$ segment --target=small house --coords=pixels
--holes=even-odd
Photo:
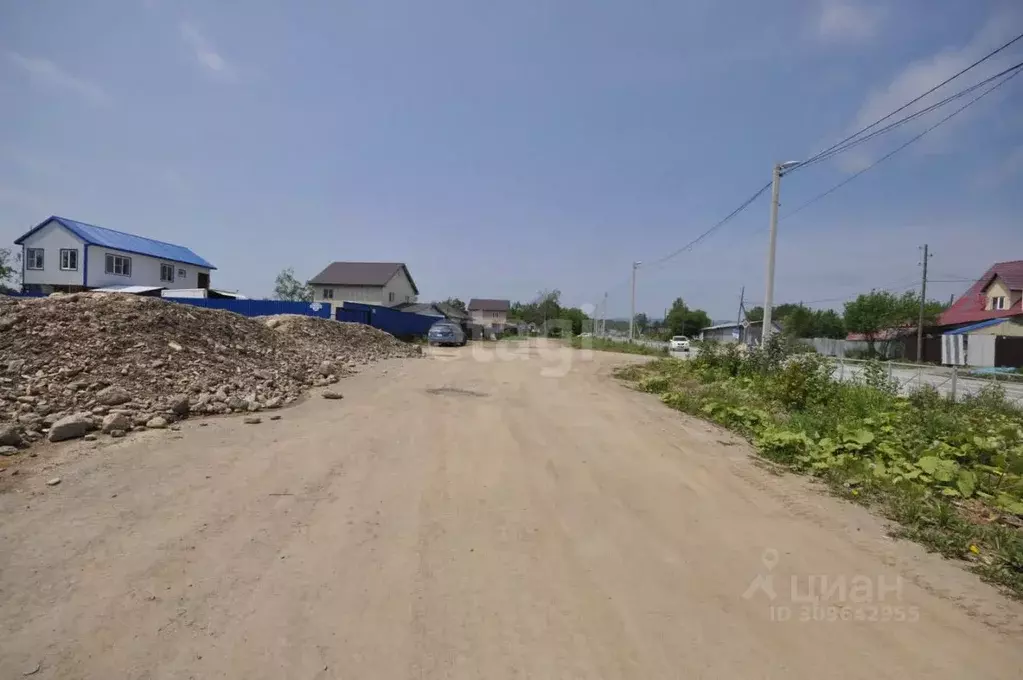
[[[700,329],[699,340],[727,343],[740,343],[748,345],[760,345],[763,333],[763,321],[753,321],[744,323],[730,323],[718,324]],[[780,334],[783,330],[778,323],[771,321],[774,334]]]
[[[480,299],[472,298],[467,307],[472,319],[473,324],[491,328],[503,329],[506,324],[511,301],[498,299]]]
[[[51,216],[17,239],[14,244],[22,246],[23,291],[32,293],[73,292],[107,287],[196,288],[206,289],[210,287],[210,273],[216,267],[186,247],[56,216]]]
[[[373,262],[333,262],[308,282],[313,290],[313,298],[314,302],[338,304],[347,301],[394,307],[399,304],[416,302],[419,291],[407,268],[404,263]]]

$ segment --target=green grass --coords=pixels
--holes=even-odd
[[[670,407],[713,421],[746,437],[763,457],[798,473],[817,476],[844,498],[874,507],[901,526],[895,535],[910,538],[946,556],[970,561],[974,570],[1018,597],[1023,596],[1023,535],[1018,526],[1023,509],[1023,412],[1006,401],[997,386],[962,402],[951,402],[930,388],[903,398],[878,364],[868,365],[862,383],[835,382],[825,359],[814,355],[793,356],[778,345],[742,355],[735,351],[709,348],[690,361],[664,359],[620,369],[617,374],[640,390],[656,394]]]
[[[578,349],[585,349],[651,356],[667,356],[669,351],[665,348],[655,348],[640,344],[592,337],[584,338],[576,336],[571,339],[571,346]]]

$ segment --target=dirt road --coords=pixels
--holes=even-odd
[[[186,423],[181,432],[155,432],[101,447],[87,443],[43,449],[14,476],[4,472],[0,509],[0,678],[145,678],[568,679],[801,678],[1018,678],[1023,664],[1023,609],[955,565],[885,537],[881,523],[862,509],[822,495],[803,480],[761,470],[733,438],[613,382],[609,367],[634,359],[612,354],[540,356],[536,349],[510,349],[475,357],[472,348],[432,351],[430,358],[378,365],[341,384],[344,401],[313,399],[256,426],[232,418]],[[801,598],[821,594],[819,612]],[[47,488],[45,479],[60,475],[62,484]]]

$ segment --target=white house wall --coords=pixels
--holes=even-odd
[[[314,301],[339,304],[344,301],[358,302],[370,304],[383,304],[383,288],[379,286],[330,286],[314,285]],[[326,288],[334,291],[333,298],[325,298],[323,292]]]
[[[24,272],[24,283],[30,285],[34,284],[68,286],[81,286],[83,281],[84,253],[84,244],[82,240],[57,223],[52,221],[26,239],[23,245],[23,258],[27,257],[27,248],[44,248],[44,267],[41,271],[27,268],[27,259],[23,259],[26,264]],[[78,270],[66,271],[60,269],[60,249],[78,249]]]
[[[507,323],[507,312],[503,311],[477,310],[471,310],[472,319],[473,323],[486,326],[495,325],[503,325]]]
[[[99,246],[88,246],[88,287],[103,287],[121,285],[161,286],[171,289],[198,288],[198,273],[210,274],[210,270],[193,265],[174,262]],[[105,273],[105,258],[108,253],[131,258],[131,277]],[[175,280],[171,282],[160,281],[160,267],[162,263],[173,265],[175,272]],[[183,268],[184,276],[178,274]]]
[[[384,305],[395,305],[406,302],[416,302],[416,294],[409,279],[404,272],[404,269],[399,268],[398,272],[396,272],[384,287]]]

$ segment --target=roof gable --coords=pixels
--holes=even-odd
[[[17,239],[14,244],[21,245],[26,239],[49,224],[55,222],[69,231],[89,245],[93,245],[135,254],[212,269],[217,269],[213,265],[186,247],[97,226],[57,216],[51,216]]]
[[[405,264],[392,262],[333,262],[307,282],[313,285],[335,285],[383,287],[400,271],[404,273],[417,296],[419,291]]]
[[[1018,306],[1004,310],[987,310],[985,292],[995,278],[1000,278],[1009,290],[1023,290],[1023,260],[996,263],[939,317],[938,324],[942,326],[974,322],[989,319],[1023,314],[1023,309]]]
[[[471,311],[509,311],[510,307],[510,300],[488,299],[476,299],[474,298],[470,300],[467,308]]]

